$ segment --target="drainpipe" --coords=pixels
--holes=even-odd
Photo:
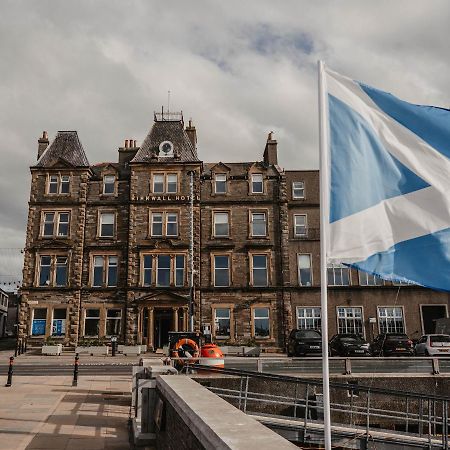
[[[194,316],[193,312],[194,296],[194,235],[194,177],[194,172],[193,170],[189,172],[190,178],[190,240],[189,247],[190,269],[190,279],[189,284],[190,288],[189,301],[189,331],[192,332],[194,331]]]

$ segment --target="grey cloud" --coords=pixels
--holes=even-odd
[[[77,129],[91,163],[116,159],[118,147],[125,138],[143,139],[151,125],[154,111],[167,102],[167,91],[171,90],[171,109],[183,109],[186,118],[192,117],[198,129],[200,156],[204,161],[261,159],[267,133],[273,129],[279,142],[279,158],[282,165],[304,169],[318,167],[316,61],[321,58],[338,71],[414,102],[450,106],[448,89],[450,69],[446,56],[450,4],[445,0],[426,2],[415,0],[364,2],[359,0],[329,1],[286,0],[282,2],[263,0],[215,2],[204,0],[189,2],[178,0],[167,2],[140,0],[129,2],[110,0],[63,2],[44,0],[37,2],[10,0],[2,2],[0,20],[0,149],[3,159],[0,168],[0,247],[23,247],[30,175],[28,167],[35,161],[38,135],[45,129],[53,136],[61,129]]]

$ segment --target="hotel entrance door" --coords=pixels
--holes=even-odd
[[[154,324],[154,344],[155,348],[163,348],[164,346],[169,344],[169,337],[168,333],[174,329],[173,324],[173,314],[171,310],[162,310],[156,309],[154,315],[155,313]]]

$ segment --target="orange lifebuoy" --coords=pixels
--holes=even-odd
[[[180,370],[184,365],[184,361],[178,358],[185,356],[180,354],[180,350],[183,350],[183,353],[188,350],[192,358],[198,358],[199,354],[199,349],[198,345],[194,340],[186,338],[180,338],[176,343],[173,348],[171,357],[176,358],[173,365]],[[189,362],[198,362],[196,361],[192,360]]]

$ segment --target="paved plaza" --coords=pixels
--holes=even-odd
[[[89,450],[130,449],[127,426],[130,404],[131,376],[115,376],[92,376],[80,377],[77,387],[71,387],[72,377],[66,376],[37,377],[15,376],[11,387],[4,387],[4,380],[0,386],[0,450],[39,449],[61,449],[65,450],[78,449]]]

